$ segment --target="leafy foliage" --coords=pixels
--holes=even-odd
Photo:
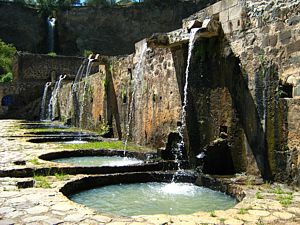
[[[9,44],[7,44],[0,39],[0,78],[1,82],[8,82],[12,80],[12,67],[14,54],[16,53],[16,49],[13,45]]]
[[[110,4],[105,0],[86,0],[85,4],[88,6],[92,7],[107,6]]]

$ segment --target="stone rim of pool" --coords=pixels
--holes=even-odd
[[[73,195],[75,195],[81,192],[97,188],[105,187],[113,185],[119,185],[123,186],[127,184],[146,183],[152,182],[163,183],[170,183],[173,178],[174,173],[168,172],[135,172],[131,173],[127,173],[106,175],[90,176],[78,179],[74,181],[68,182],[59,190],[73,202],[71,199]],[[207,187],[201,186],[196,183],[197,175],[192,173],[182,173],[175,176],[175,183],[186,183],[193,184],[204,190],[209,190],[209,192],[215,191]],[[148,215],[150,214],[145,213],[141,213],[130,215],[123,214],[119,213],[113,213],[101,210],[96,209],[83,204],[84,206],[89,208],[97,212],[103,213],[112,216],[123,217],[127,217],[144,215]],[[235,197],[233,193],[227,193],[221,192],[227,198],[231,198],[234,202],[229,206],[225,208],[216,208],[212,210],[225,210],[233,207],[237,204],[240,199]],[[170,213],[173,215],[178,214],[187,215],[202,211],[204,212],[206,210],[196,209],[192,212],[188,213]],[[168,213],[158,212],[150,215],[164,214],[170,214]],[[75,203],[83,205],[79,203],[75,201]],[[220,194],[220,191],[215,192]],[[221,190],[221,188],[218,189]]]

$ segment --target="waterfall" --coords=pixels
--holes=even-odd
[[[47,82],[45,85],[42,99],[41,106],[40,116],[40,120],[45,120],[47,117],[47,115],[45,115],[46,109],[46,105],[47,97],[48,89],[51,84],[51,82]]]
[[[61,85],[62,80],[65,79],[66,75],[60,75],[58,82],[57,80],[56,82],[53,90],[51,96],[48,107],[48,118],[49,120],[53,120],[55,119],[56,111],[57,100],[58,95]]]
[[[55,24],[56,20],[53,16],[52,18],[48,18],[47,20],[48,26],[48,52],[54,52],[55,36]]]
[[[87,80],[83,80],[84,84],[83,89],[82,98],[80,107],[79,122],[79,126],[81,130],[82,127],[82,122],[84,111],[85,102],[86,92],[87,84]],[[93,59],[89,58],[88,61],[86,69],[85,77],[82,78],[87,78],[89,76],[91,69],[93,62],[92,64]]]
[[[189,72],[191,59],[195,41],[196,41],[196,37],[197,31],[201,28],[193,28],[190,33],[188,51],[187,64],[185,72],[185,83],[183,93],[184,94],[182,110],[181,117],[181,125],[182,126],[178,127],[178,132],[181,138],[181,142],[177,143],[177,148],[173,150],[175,151],[175,161],[178,165],[178,170],[180,170],[180,163],[179,159],[181,158],[183,153],[182,151],[184,148],[184,130],[186,126],[186,110],[188,102],[188,86]]]
[[[144,42],[140,51],[139,58],[135,68],[134,67],[133,76],[134,85],[133,87],[133,91],[132,91],[130,103],[128,115],[128,120],[126,128],[126,135],[124,145],[124,152],[127,148],[128,141],[130,134],[130,128],[132,121],[133,117],[134,105],[134,96],[136,95],[137,89],[141,84],[143,80],[144,75],[143,70],[143,62],[147,48],[147,42]]]

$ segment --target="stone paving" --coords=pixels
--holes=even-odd
[[[9,224],[103,224],[113,225],[166,224],[180,224],[184,225],[209,224],[230,224],[234,225],[243,224],[300,224],[300,191],[296,190],[281,184],[263,184],[257,185],[245,176],[239,174],[235,179],[231,179],[232,186],[241,188],[247,196],[233,208],[225,211],[218,210],[211,212],[199,212],[189,215],[148,215],[132,217],[120,217],[109,215],[99,214],[93,210],[73,202],[63,195],[59,190],[66,182],[82,178],[89,175],[75,175],[77,176],[66,175],[63,179],[52,176],[45,177],[48,185],[43,185],[41,181],[35,181],[33,187],[21,188],[22,184],[33,184],[33,180],[38,178],[12,178],[8,177],[0,178],[0,225]],[[25,130],[20,128],[20,121],[8,120],[0,120],[0,170],[16,168],[35,167],[43,165],[52,165],[51,163],[39,159],[40,165],[28,161],[50,151],[57,151],[61,150],[54,144],[37,144],[26,142],[26,137],[24,137]],[[21,161],[26,160],[26,165],[15,165],[14,161]]]

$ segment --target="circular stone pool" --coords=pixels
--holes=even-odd
[[[105,213],[111,213],[116,215],[127,216],[162,214],[176,215],[181,214],[191,214],[200,211],[224,210],[233,207],[236,203],[235,199],[223,193],[189,183],[175,183],[153,182],[149,182],[147,183],[121,184],[117,185],[112,185],[91,189],[69,196],[70,199],[76,202]]]
[[[74,157],[62,158],[51,160],[51,161],[59,163],[66,163],[71,164],[77,166],[93,167],[96,166],[124,166],[138,164],[142,164],[144,160],[138,160],[140,159],[126,157],[116,156],[83,156],[81,157]]]

